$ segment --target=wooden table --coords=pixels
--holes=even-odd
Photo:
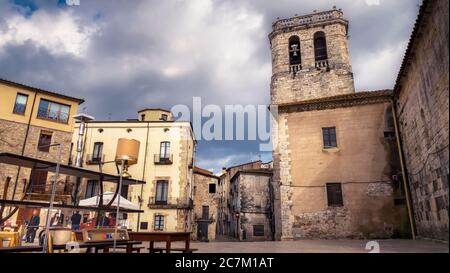
[[[146,241],[150,242],[149,252],[154,254],[154,242],[166,242],[166,253],[171,253],[171,243],[178,241],[184,241],[185,245],[184,252],[190,252],[190,240],[191,232],[128,232],[130,240],[142,241]]]
[[[98,253],[99,248],[105,252],[103,253],[108,253],[109,249],[113,248],[113,241],[108,241],[106,242],[79,243],[79,247],[87,249],[87,253]],[[20,247],[16,247],[0,248],[0,253],[7,253],[30,252],[42,252],[42,246],[24,246]],[[115,246],[126,246],[126,253],[132,253],[133,245],[138,245],[142,243],[141,241],[117,241]],[[52,250],[66,250],[66,245],[54,245]]]
[[[0,248],[4,247],[3,246],[3,241],[4,239],[9,240],[9,247],[15,247],[20,246],[20,233],[18,232],[14,232],[0,231]]]

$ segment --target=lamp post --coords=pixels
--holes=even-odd
[[[113,252],[117,251],[116,250],[118,224],[120,209],[120,201],[122,188],[123,176],[124,171],[128,166],[136,164],[138,160],[140,142],[136,140],[131,139],[119,138],[116,151],[115,161],[116,159],[116,164],[120,163],[120,169],[118,190],[119,196],[117,201],[116,214],[116,220],[114,234],[113,248]]]
[[[43,247],[43,252],[47,254],[48,248],[48,239],[50,226],[50,222],[51,220],[50,215],[53,209],[53,205],[56,191],[56,186],[59,175],[61,158],[61,144],[57,143],[59,144],[54,144],[39,146],[40,147],[51,147],[56,146],[58,147],[57,158],[57,164],[56,166],[54,178],[52,186],[50,202],[46,218],[46,223],[44,236]]]

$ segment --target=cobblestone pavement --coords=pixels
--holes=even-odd
[[[210,243],[194,242],[190,243],[192,248],[198,248],[200,253],[253,253],[251,252],[260,253],[340,253],[369,252],[366,248],[367,240],[296,240],[294,241],[280,241],[258,242],[208,242]],[[449,244],[425,240],[376,240],[379,244],[381,253],[449,253]]]

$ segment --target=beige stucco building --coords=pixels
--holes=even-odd
[[[73,117],[77,112],[79,104],[83,103],[83,100],[61,94],[9,81],[0,79],[0,153],[7,153],[50,161],[57,162],[58,146],[48,146],[51,145],[60,144],[61,152],[61,164],[68,164],[70,157],[71,142],[74,125]],[[21,200],[24,196],[27,183],[32,183],[25,197],[32,201],[50,201],[50,183],[53,177],[52,173],[35,169],[21,168],[12,165],[0,164],[0,189],[6,189],[6,196],[0,196],[3,199]],[[71,182],[68,177],[60,176],[57,182],[57,195],[55,200],[59,202],[70,202],[70,188]],[[22,225],[25,220],[29,220],[33,209],[20,208],[12,217],[13,224]],[[0,219],[15,211],[10,208],[0,209]],[[8,185],[5,184],[7,177],[11,178]],[[45,222],[45,218],[41,216],[41,223]]]
[[[140,146],[138,163],[129,167],[126,172],[129,177],[145,181],[145,185],[130,186],[122,190],[122,195],[145,211],[139,214],[129,214],[127,219],[128,227],[137,231],[191,231],[192,226],[193,192],[193,168],[196,143],[190,122],[173,121],[170,111],[159,109],[145,109],[138,112],[138,118],[125,121],[91,121],[87,123],[84,137],[83,160],[83,168],[99,171],[99,162],[105,162],[114,161],[117,143],[119,138],[134,139],[140,141]],[[86,198],[98,194],[98,181],[83,181],[79,194],[80,198]],[[116,164],[108,163],[101,166],[104,173],[117,174]],[[72,142],[77,144],[79,124],[76,124]],[[115,185],[105,186],[105,191],[115,191]],[[75,149],[71,156],[76,157]]]
[[[383,238],[408,235],[409,224],[406,210],[393,123],[390,99],[392,92],[388,90],[365,92],[355,92],[347,45],[348,23],[341,10],[335,9],[276,21],[269,36],[273,63],[271,89],[271,108],[278,108],[278,117],[272,131],[274,142],[273,158],[274,164],[273,186],[274,190],[275,238],[285,240],[300,238]]]

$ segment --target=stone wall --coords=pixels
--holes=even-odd
[[[233,209],[232,225],[233,235],[240,240],[249,241],[264,241],[273,239],[272,199],[273,201],[271,185],[272,170],[267,170],[258,169],[256,170],[248,170],[239,172],[232,180],[232,211]],[[264,226],[264,235],[254,235],[254,225]]]
[[[398,154],[392,134],[391,106],[387,94],[382,94],[385,102],[379,102],[348,107],[326,109],[318,111],[288,112],[280,111],[276,128],[277,145],[274,150],[274,187],[279,199],[275,198],[275,209],[277,238],[285,240],[295,238],[386,238],[408,234],[409,223],[404,202],[404,195],[397,177],[401,175],[398,160]],[[326,183],[341,183],[344,203],[342,207],[329,207],[327,201]],[[337,148],[323,148],[322,129],[325,127],[336,127]],[[400,202],[394,203],[397,198]]]
[[[67,132],[58,131],[34,126],[30,126],[29,132],[24,151],[24,156],[55,162],[57,161],[57,147],[52,147],[48,153],[44,152],[39,152],[37,148],[39,137],[41,130],[50,131],[52,132],[52,143],[62,143],[61,158],[61,163],[67,165],[69,158],[72,134]],[[27,129],[27,124],[17,123],[0,119],[0,153],[9,153],[21,155]],[[16,166],[4,164],[0,164],[0,188],[3,189],[3,184],[8,176],[12,178],[11,182],[8,189],[8,198],[12,198],[12,195],[17,174],[19,168]],[[29,180],[30,169],[22,168],[19,176],[15,198],[21,198],[23,191],[23,179]],[[53,177],[50,172],[48,176],[49,184]],[[59,180],[64,182],[66,177],[60,176]]]
[[[218,209],[218,201],[219,197],[218,186],[218,177],[211,175],[207,175],[200,173],[194,172],[194,206],[193,213],[194,215],[192,239],[197,241],[197,228],[199,222],[208,222],[208,240],[211,241],[215,240],[216,236],[216,228]],[[202,217],[202,206],[209,206],[209,219],[203,219]],[[209,184],[216,184],[216,193],[209,193]]]
[[[347,37],[347,23],[344,19],[340,18],[320,22],[315,24],[294,26],[273,32],[269,36],[271,45],[272,63],[271,100],[272,104],[279,104],[296,102],[304,100],[343,94],[354,93],[353,75],[349,59]],[[314,46],[313,41],[314,33],[322,30],[325,34],[327,47],[328,63],[328,67],[317,68],[314,55]],[[289,60],[289,38],[294,35],[299,37],[302,63],[301,68],[298,72],[294,73],[290,67]]]
[[[404,65],[397,83],[396,94],[396,103],[400,134],[402,141],[409,184],[412,194],[415,221],[418,234],[421,237],[448,241],[449,235],[448,187],[449,181],[449,70],[449,26],[448,22],[449,12],[449,2],[445,0],[438,0],[434,1],[426,1],[418,20],[414,34],[408,50],[409,54],[405,56]]]

